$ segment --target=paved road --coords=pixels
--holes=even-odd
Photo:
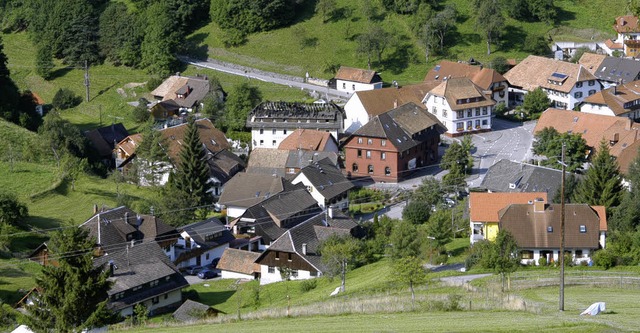
[[[326,87],[305,83],[303,78],[263,71],[252,68],[224,62],[212,59],[205,61],[195,59],[184,56],[177,57],[182,61],[197,67],[206,68],[226,73],[278,84],[288,86],[292,88],[299,88],[307,91],[313,94],[317,94],[320,98],[324,98],[328,95],[329,99],[333,100],[337,99],[346,101],[350,97],[349,93],[340,91]]]

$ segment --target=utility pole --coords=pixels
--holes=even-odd
[[[89,71],[88,62],[89,61],[85,60],[85,66],[84,83],[86,90],[86,102],[89,102],[90,98],[90,94],[89,89],[90,85],[89,76]]]
[[[565,158],[565,151],[566,145],[563,141],[562,148],[562,159],[561,163],[562,167],[561,190],[561,222],[560,229],[561,234],[560,249],[559,257],[560,255],[560,276],[559,299],[559,310],[564,312],[564,279],[565,271],[564,273],[565,265],[564,258],[565,236],[565,174],[566,164],[564,160]]]

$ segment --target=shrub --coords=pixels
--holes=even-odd
[[[304,280],[300,285],[300,291],[304,293],[312,290],[316,288],[317,284],[317,280],[315,279],[307,279],[309,280]]]
[[[56,93],[53,98],[52,103],[53,107],[59,110],[63,110],[67,109],[72,108],[78,105],[82,102],[82,97],[78,96],[72,91],[66,88],[60,88]]]
[[[538,265],[543,266],[547,266],[547,261],[546,257],[540,257],[538,260]]]
[[[604,269],[608,269],[614,267],[616,264],[616,258],[615,254],[611,251],[605,250],[600,250],[595,252],[593,259],[595,265],[603,267]]]
[[[150,113],[147,107],[146,103],[143,103],[142,98],[138,106],[134,108],[132,112],[132,116],[135,122],[138,123],[143,123],[147,121],[150,117]]]
[[[163,81],[162,78],[158,77],[153,77],[149,79],[146,84],[146,88],[150,91],[154,90],[156,88],[161,85]]]

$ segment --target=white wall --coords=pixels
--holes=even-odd
[[[457,111],[452,111],[450,106],[444,97],[435,95],[429,93],[425,98],[425,104],[427,111],[435,115],[443,124],[447,129],[447,133],[452,134],[459,134],[474,131],[491,129],[492,125],[492,120],[491,116],[493,112],[493,106],[488,106],[486,115],[483,114],[482,108],[472,108],[472,116],[468,118],[467,109],[463,109],[463,117],[458,120]],[[462,131],[457,130],[459,121],[463,123]],[[476,127],[476,121],[479,121],[479,128]],[[468,126],[468,121],[471,121],[471,127]],[[476,115],[476,111],[479,111],[479,115]],[[444,111],[446,111],[446,116],[444,115]]]
[[[353,94],[344,107],[345,112],[344,131],[346,133],[353,133],[369,121],[369,116],[366,110],[361,102],[359,97],[357,94]]]
[[[608,106],[604,105],[585,103],[584,102],[581,106],[580,111],[582,112],[596,114],[601,115],[614,116],[613,112]]]
[[[148,299],[142,302],[148,311],[152,311],[156,309],[176,303],[182,301],[182,294],[180,289],[164,294],[158,296],[159,303],[153,305],[152,299]],[[125,308],[120,311],[120,315],[124,317],[128,316],[133,315],[133,309],[137,303],[129,307]],[[167,298],[165,300],[165,294]]]
[[[261,272],[260,285],[263,285],[282,281],[280,273],[278,267],[274,267],[274,273],[268,273],[268,266],[264,265],[261,265]],[[299,270],[297,277],[291,277],[291,280],[305,280],[310,279],[316,277],[312,277],[309,271]]]
[[[307,186],[309,192],[312,196],[318,203],[319,206],[324,209],[325,205],[325,199],[321,194],[312,184],[308,179],[303,173],[298,174],[294,179],[290,182],[295,185],[296,184],[301,183]]]
[[[339,91],[349,92],[364,91],[378,89],[382,88],[382,81],[374,84],[368,84],[356,82],[337,79],[336,82],[336,89]]]
[[[224,279],[236,279],[253,280],[255,276],[246,274],[229,271],[225,270],[221,270],[221,278]]]
[[[247,209],[243,207],[233,206],[227,206],[227,217],[230,218],[236,218],[242,215],[246,210]]]

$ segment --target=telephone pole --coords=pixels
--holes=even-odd
[[[89,87],[90,89],[89,70],[88,62],[89,61],[85,60],[85,66],[84,83],[86,90],[86,102],[89,102],[90,98],[90,94]]]
[[[564,160],[565,158],[565,150],[566,146],[563,141],[562,148],[562,159],[561,163],[562,167],[561,190],[561,219],[560,232],[561,234],[559,260],[560,258],[560,275],[559,298],[559,310],[564,312],[564,279],[565,271],[564,273],[565,265],[564,258],[565,236],[565,174],[566,164]]]

